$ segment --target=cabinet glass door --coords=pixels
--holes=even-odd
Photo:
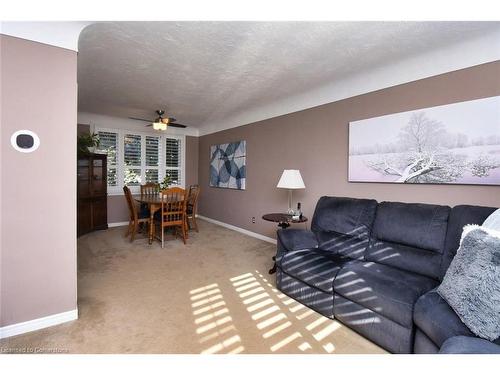
[[[78,197],[86,197],[90,195],[90,163],[88,159],[79,159],[77,165],[77,181]]]
[[[105,172],[104,168],[105,162],[101,159],[93,159],[92,164],[92,189],[94,194],[98,195],[105,194],[106,190],[105,182]]]

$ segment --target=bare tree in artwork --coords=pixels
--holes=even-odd
[[[500,165],[497,160],[488,156],[480,155],[472,161],[467,161],[467,155],[449,152],[450,148],[464,147],[467,143],[467,137],[462,134],[452,134],[448,133],[442,123],[428,118],[424,112],[417,112],[412,114],[406,126],[401,129],[398,138],[398,145],[392,147],[397,149],[396,152],[380,154],[366,161],[367,166],[383,174],[397,176],[396,182],[405,183],[437,183],[452,182],[461,177],[465,171],[469,170],[474,176],[483,177],[488,175],[489,170],[496,168]]]
[[[403,146],[409,151],[421,154],[426,153],[433,152],[437,150],[441,142],[446,137],[446,132],[442,123],[427,118],[425,112],[418,112],[411,115],[410,119],[407,125],[400,131],[399,138]]]

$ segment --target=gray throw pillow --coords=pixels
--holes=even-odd
[[[444,277],[442,282],[437,291],[453,309],[468,328],[478,336],[492,341],[497,339],[500,335],[500,238],[488,233],[487,229],[476,227],[467,232],[462,239],[460,246]]]
[[[488,218],[483,222],[482,226],[493,230],[500,231],[500,209],[496,209],[490,216],[489,214]]]

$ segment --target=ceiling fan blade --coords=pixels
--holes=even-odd
[[[153,122],[152,120],[142,119],[143,118],[128,117],[129,119],[141,121],[148,122],[152,123]]]
[[[173,127],[181,128],[185,128],[188,126],[186,125],[185,125],[177,123],[169,123],[168,126]]]

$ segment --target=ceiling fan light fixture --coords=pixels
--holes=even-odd
[[[147,122],[149,127],[153,127],[154,130],[160,130],[165,131],[170,126],[176,128],[186,128],[187,126],[176,122],[177,120],[173,117],[163,117],[165,110],[157,110],[156,112],[158,116],[154,120],[150,120],[142,118],[133,117],[129,117],[129,119]]]
[[[154,130],[166,130],[167,128],[167,124],[163,123],[160,119],[159,121],[155,121],[152,125]]]

